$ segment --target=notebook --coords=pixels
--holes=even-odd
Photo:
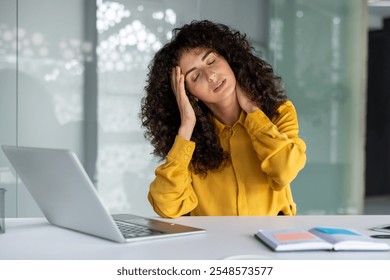
[[[341,251],[345,250],[356,251],[367,251],[390,250],[390,244],[376,240],[355,230],[342,228],[316,227],[309,230],[299,229],[281,229],[259,230],[255,235],[259,240],[263,242],[275,251],[291,251],[314,250],[328,250]]]
[[[75,153],[69,150],[13,146],[2,145],[2,148],[10,162],[48,221],[54,225],[121,243],[141,240],[161,238],[173,236],[186,235],[205,232],[205,230],[175,223],[158,220],[130,214],[121,214],[111,215],[102,202],[93,184]]]

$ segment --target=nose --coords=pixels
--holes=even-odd
[[[210,82],[214,82],[216,78],[216,76],[214,72],[208,72],[208,81]]]

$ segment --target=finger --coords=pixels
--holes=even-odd
[[[176,68],[176,93],[180,96],[181,96],[185,95],[185,91],[184,76],[181,72],[180,68]]]
[[[179,93],[180,95],[180,89],[181,91],[180,85],[181,75],[181,71],[179,66],[176,66],[172,71],[171,81],[171,85],[175,95],[178,96]]]
[[[179,91],[183,88],[181,86],[182,80],[182,76],[180,67],[177,66],[176,69],[176,87],[177,91],[181,92]]]
[[[186,95],[185,86],[184,80],[184,76],[185,75],[181,74],[180,73],[178,82],[179,92],[182,94]]]
[[[171,75],[171,87],[174,92],[175,96],[176,94],[176,68],[175,66],[172,70]]]

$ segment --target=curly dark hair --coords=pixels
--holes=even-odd
[[[142,126],[146,128],[145,138],[149,140],[154,148],[153,154],[164,159],[172,147],[181,122],[179,110],[171,85],[170,78],[173,67],[177,65],[182,52],[190,49],[199,48],[211,49],[224,57],[232,69],[240,86],[247,92],[250,99],[255,102],[271,120],[278,115],[277,109],[287,98],[281,84],[281,78],[276,75],[269,64],[257,56],[253,48],[248,41],[245,35],[225,25],[204,20],[205,21],[194,21],[179,28],[174,29],[171,41],[161,48],[155,55],[149,66],[149,72],[145,87],[146,95],[141,102],[141,115]],[[188,95],[195,112],[197,121],[191,139],[197,144],[191,162],[191,166],[196,173],[207,174],[207,170],[216,170],[225,164],[229,156],[220,145],[210,111],[199,99],[198,103],[193,97]]]

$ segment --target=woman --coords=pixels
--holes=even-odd
[[[145,96],[142,101],[141,122],[147,130],[145,135],[154,147],[154,154],[166,161],[156,169],[156,176],[150,187],[148,198],[156,213],[163,217],[178,217],[184,215],[296,215],[296,207],[291,194],[290,183],[306,163],[305,143],[298,135],[299,127],[294,105],[287,98],[281,86],[281,79],[275,75],[271,66],[255,55],[253,49],[243,34],[224,25],[206,21],[194,21],[173,31],[173,39],[159,50],[150,64]]]

